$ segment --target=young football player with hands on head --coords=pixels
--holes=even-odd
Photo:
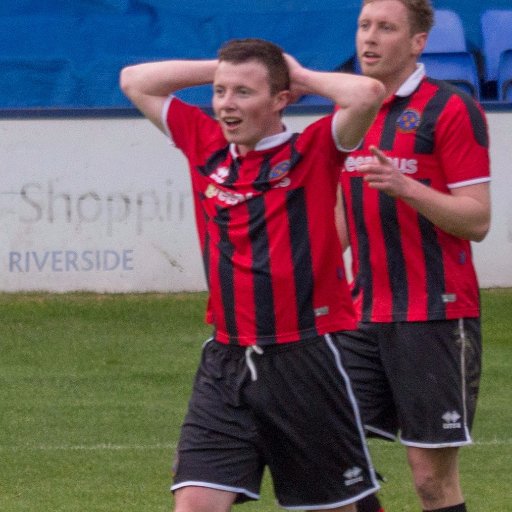
[[[356,403],[340,357],[339,331],[356,328],[353,307],[341,264],[341,245],[333,242],[336,237],[334,212],[340,167],[348,151],[357,146],[377,112],[386,91],[377,79],[346,74],[309,71],[268,41],[251,39],[230,41],[219,50],[218,59],[198,61],[175,60],[142,64],[125,68],[121,75],[121,88],[139,110],[161,130],[187,156],[195,205],[197,226],[209,290],[207,319],[214,327],[212,339],[205,344],[179,443],[173,488],[176,512],[228,512],[234,503],[258,498],[263,468],[269,466],[275,490],[280,506],[295,510],[355,511],[355,502],[378,489]],[[326,96],[339,106],[338,113],[318,119],[300,134],[292,133],[283,125],[282,112],[290,102],[306,92]],[[172,95],[180,89],[213,82],[213,109],[216,119]]]
[[[340,219],[341,239],[351,245],[353,266],[353,294],[360,324],[354,336],[343,337],[345,363],[349,369],[365,425],[369,434],[393,439],[398,431],[405,447],[416,491],[424,511],[462,512],[467,510],[460,484],[458,462],[459,447],[472,443],[470,433],[475,412],[481,367],[481,341],[479,291],[469,242],[483,240],[489,228],[490,216],[488,133],[483,109],[470,96],[451,85],[429,78],[418,61],[433,23],[433,10],[429,0],[364,0],[359,17],[356,38],[357,54],[363,75],[378,79],[386,86],[387,97],[360,147],[345,160],[341,178],[343,205]]]

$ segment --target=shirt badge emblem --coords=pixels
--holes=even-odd
[[[270,170],[269,177],[272,180],[279,178],[283,176],[288,173],[289,169],[290,171],[291,164],[290,160],[286,160],[281,162],[276,165]]]
[[[401,114],[397,120],[397,126],[399,131],[403,133],[410,133],[416,130],[420,123],[421,117],[419,113],[415,110],[411,109],[407,109]]]

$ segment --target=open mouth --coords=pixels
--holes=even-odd
[[[367,61],[374,61],[380,58],[380,55],[374,52],[369,51],[365,51],[362,55],[366,62]]]
[[[223,123],[229,128],[232,129],[238,127],[242,122],[243,121],[239,118],[233,117],[226,117],[222,119]]]

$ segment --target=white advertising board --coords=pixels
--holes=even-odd
[[[166,137],[143,118],[99,119],[0,119],[2,154],[0,164],[0,291],[20,291],[41,290],[57,292],[83,290],[102,292],[191,291],[205,290],[204,273],[197,239],[187,164],[181,153],[170,145]],[[512,286],[512,166],[510,158],[512,113],[490,113],[493,209],[493,226],[485,241],[473,246],[481,286]],[[315,118],[310,116],[288,116],[285,122],[294,130],[299,130]]]
[[[486,238],[481,242],[473,244],[473,254],[481,287],[512,287],[512,112],[487,113],[489,125],[490,139],[491,173],[492,177],[491,186],[492,213],[491,228]]]
[[[104,292],[201,290],[205,288],[204,277],[196,235],[189,180],[185,160],[168,142],[167,138],[145,120],[135,119],[74,119],[14,120],[0,121],[3,154],[0,164],[0,258],[1,265],[0,289],[5,291],[32,290],[64,291],[87,290]]]

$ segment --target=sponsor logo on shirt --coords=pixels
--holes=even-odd
[[[232,192],[225,191],[218,188],[214,184],[209,184],[205,192],[205,196],[210,199],[215,198],[222,203],[232,206],[236,205],[242,202],[246,201],[255,195],[251,192],[244,194]]]
[[[205,197],[209,199],[215,199],[219,202],[229,206],[234,206],[244,202],[254,197],[255,193],[253,192],[242,193],[223,190],[217,187],[213,184],[209,184],[205,191]],[[271,189],[285,188],[291,186],[291,178],[285,177],[272,186]]]
[[[373,156],[350,156],[346,158],[344,167],[341,171],[346,172],[358,172],[360,168],[364,164],[373,163],[377,163],[378,161],[377,157]],[[418,159],[409,159],[389,156],[389,157],[395,168],[404,174],[415,174],[418,170]]]

